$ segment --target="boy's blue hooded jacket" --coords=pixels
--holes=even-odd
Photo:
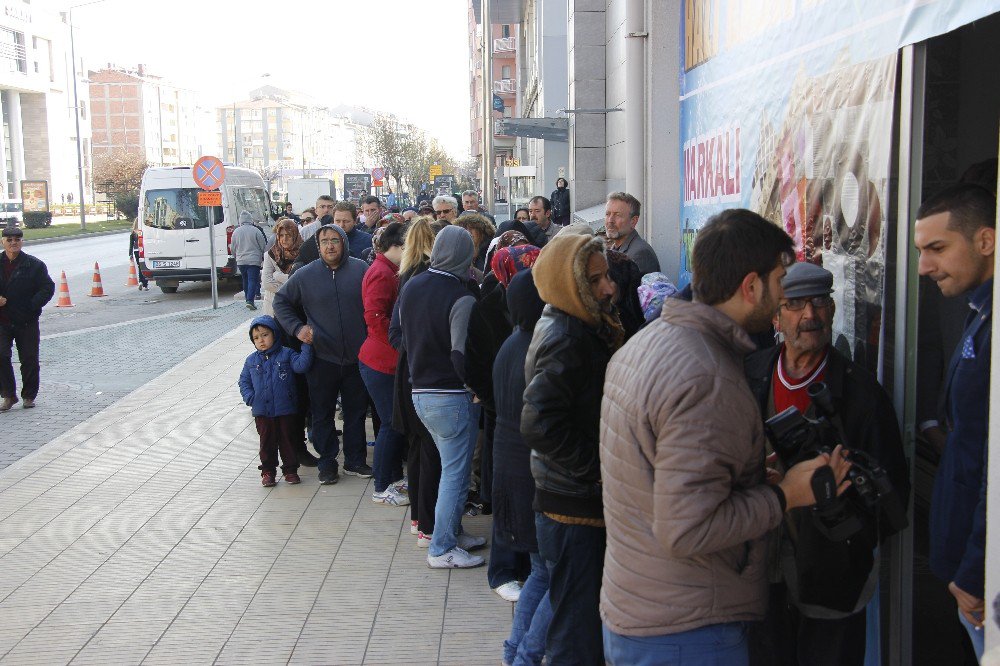
[[[282,344],[283,337],[280,328],[272,316],[256,317],[250,324],[250,337],[252,342],[252,329],[259,325],[267,327],[274,333],[275,341],[272,347],[265,351],[255,351],[247,357],[239,379],[240,392],[245,403],[252,407],[252,415],[271,418],[298,413],[297,392],[293,373],[304,374],[312,365],[313,353],[311,345],[303,344],[301,352],[296,352]]]

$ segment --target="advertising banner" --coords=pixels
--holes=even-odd
[[[447,174],[445,175],[438,175],[434,177],[433,187],[437,194],[452,195],[456,188],[457,184],[456,176]]]
[[[920,4],[899,0],[876,3],[845,3],[828,0],[774,0],[767,2],[728,0],[686,0],[684,23],[684,71],[681,84],[682,177],[682,232],[681,283],[690,281],[690,254],[699,228],[714,214],[726,208],[747,207],[784,228],[794,240],[798,259],[821,264],[835,275],[834,343],[841,351],[876,372],[885,278],[885,249],[897,58],[899,46],[929,38],[1000,9],[1000,0],[969,4],[954,0],[933,0]]]
[[[344,198],[348,201],[357,202],[371,193],[372,181],[371,175],[366,172],[361,174],[343,174],[343,184]]]
[[[22,209],[25,212],[46,212],[49,210],[48,181],[33,181],[23,180],[20,184],[21,189]]]

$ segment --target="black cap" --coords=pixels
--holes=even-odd
[[[14,225],[9,225],[3,228],[2,237],[23,237],[23,232],[21,228]]]
[[[833,292],[833,274],[824,268],[808,262],[797,262],[787,269],[786,276],[781,280],[785,298],[798,298],[828,295]]]

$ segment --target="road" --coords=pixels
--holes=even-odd
[[[128,255],[129,233],[93,237],[81,237],[32,247],[30,243],[25,244],[24,251],[44,261],[53,280],[57,286],[57,294],[43,310],[41,329],[43,336],[114,324],[211,306],[210,283],[182,283],[176,294],[162,294],[152,282],[149,291],[140,291],[135,287],[126,287],[130,263]],[[57,308],[58,286],[62,270],[66,273],[73,308]],[[220,306],[229,305],[240,286],[233,281],[222,281],[219,286]],[[95,262],[99,264],[103,289],[106,296],[102,298],[90,297]]]

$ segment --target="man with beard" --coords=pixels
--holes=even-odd
[[[605,657],[610,664],[662,664],[664,654],[675,654],[675,663],[722,663],[740,666],[748,663],[746,623],[763,619],[767,603],[767,534],[779,525],[786,510],[815,503],[811,482],[818,469],[825,486],[846,490],[843,480],[849,467],[841,448],[791,467],[780,481],[765,481],[765,438],[760,413],[744,377],[743,357],[755,348],[747,333],[768,327],[782,296],[781,281],[793,256],[793,242],[781,229],[749,210],[735,209],[713,216],[699,232],[692,255],[694,302],[668,298],[660,317],[634,336],[608,366],[601,411],[600,452],[605,517],[607,521],[607,553],[601,597]]]
[[[582,235],[563,235],[553,238],[540,253],[532,269],[539,296],[547,304],[535,328],[525,361],[525,387],[520,429],[524,443],[532,450],[530,466],[535,483],[534,506],[539,554],[549,571],[552,616],[547,634],[545,654],[548,664],[603,664],[599,609],[601,577],[606,539],[598,449],[599,415],[605,369],[612,355],[622,344],[625,333],[612,305],[616,287],[609,275],[603,239]]]
[[[866,606],[875,591],[878,575],[878,562],[874,555],[881,540],[893,533],[888,519],[880,519],[879,512],[857,510],[860,530],[845,540],[835,541],[820,532],[809,511],[791,511],[781,527],[780,582],[772,583],[766,622],[751,631],[752,664],[781,666],[808,665],[859,666],[865,662],[866,632]],[[791,266],[782,282],[783,294],[774,322],[784,341],[780,346],[752,353],[746,360],[747,378],[765,419],[793,406],[812,419],[817,416],[808,393],[809,386],[821,381],[830,389],[833,405],[850,448],[868,453],[887,471],[904,507],[907,501],[909,481],[897,419],[889,397],[871,374],[830,346],[835,307],[832,297],[833,274],[817,265],[802,262]]]
[[[624,192],[612,192],[607,198],[605,214],[605,230],[611,249],[624,253],[637,264],[642,275],[660,271],[659,263],[653,248],[635,231],[641,213],[641,203],[633,196]]]

